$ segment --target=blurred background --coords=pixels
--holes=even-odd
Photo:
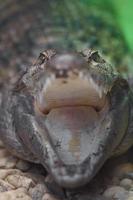
[[[129,47],[133,53],[133,1],[131,0],[116,0],[118,1],[114,0],[109,0],[113,7],[116,13],[117,20],[120,25],[122,29],[127,42],[129,46]]]
[[[48,48],[53,48],[62,51],[66,50],[68,51],[77,50],[79,51],[86,48],[92,48],[100,51],[112,65],[116,66],[118,71],[126,74],[133,70],[132,64],[133,42],[133,33],[132,35],[133,27],[133,11],[132,13],[133,5],[133,0],[127,0],[77,0],[25,0],[21,1],[17,0],[6,0],[4,1],[0,0],[0,81],[6,80],[20,70],[23,70],[33,63],[41,51]]]

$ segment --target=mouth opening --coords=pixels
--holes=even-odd
[[[109,102],[107,93],[105,93],[103,88],[97,84],[91,77],[84,75],[81,71],[77,74],[71,72],[66,78],[62,77],[58,77],[51,75],[46,81],[41,91],[36,100],[36,107],[40,112],[46,116],[45,121],[45,125],[48,131],[49,136],[52,147],[55,151],[58,158],[58,164],[53,164],[52,170],[53,169],[55,170],[50,172],[55,178],[58,183],[67,187],[73,187],[78,186],[83,184],[80,180],[88,181],[89,174],[89,170],[82,171],[83,164],[86,159],[90,156],[94,154],[94,148],[96,153],[100,150],[98,150],[99,143],[97,138],[101,138],[104,137],[102,131],[98,131],[101,129],[101,122],[105,118],[109,108]],[[69,173],[69,169],[71,169],[72,165],[75,166],[75,170],[73,173],[73,179]],[[76,169],[79,171],[77,173]],[[80,175],[80,171],[82,172]],[[77,178],[78,173],[79,175]]]
[[[107,94],[104,93],[102,87],[100,87],[90,76],[89,78],[84,75],[83,76],[83,72],[80,72],[77,74],[70,72],[69,76],[64,78],[65,77],[56,77],[52,75],[48,78],[47,79],[42,90],[38,96],[36,100],[36,105],[40,112],[46,114],[48,114],[51,110],[56,108],[73,107],[83,106],[92,107],[97,112],[101,112],[107,103]]]

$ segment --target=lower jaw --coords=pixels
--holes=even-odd
[[[48,132],[48,142],[51,149],[54,154],[49,153],[48,158],[46,165],[48,170],[52,175],[55,181],[61,186],[67,188],[76,188],[84,185],[92,179],[103,164],[107,158],[104,154],[108,153],[103,149],[101,152],[100,146],[100,142],[106,141],[108,134],[104,135],[104,131],[100,128],[105,127],[101,123],[101,116],[93,107],[89,106],[66,106],[68,107],[53,108],[45,117],[44,124]],[[45,166],[45,160],[41,163]]]
[[[70,107],[56,108],[51,110],[47,116],[45,122],[46,128],[47,128],[50,139],[50,140],[55,148],[56,151],[62,161],[65,165],[78,165],[82,163],[87,157],[90,151],[90,153],[91,153],[93,146],[94,141],[96,136],[98,136],[98,130],[95,128],[99,126],[100,122],[98,114],[92,107],[86,106],[79,106],[77,107]]]

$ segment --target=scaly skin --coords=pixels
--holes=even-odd
[[[133,145],[132,128],[132,117],[131,90],[126,80],[115,74],[112,68],[103,58],[99,56],[98,52],[87,50],[78,54],[70,53],[56,54],[56,51],[48,50],[40,54],[39,58],[35,64],[29,68],[21,77],[15,85],[3,98],[3,102],[1,108],[1,138],[9,149],[16,155],[23,159],[34,162],[41,163],[54,178],[56,182],[62,186],[69,188],[74,188],[85,184],[91,180],[107,159],[113,155],[127,151]]]
[[[2,139],[8,148],[13,153],[23,159],[42,164],[53,176],[60,185],[66,187],[77,187],[90,181],[109,157],[125,152],[133,143],[133,133],[132,120],[133,116],[132,105],[132,92],[127,82],[118,75],[117,76],[105,60],[103,64],[103,58],[98,56],[98,61],[91,57],[93,51],[82,53],[86,59],[77,60],[78,54],[73,56],[74,66],[79,72],[83,72],[81,66],[85,67],[87,78],[91,77],[98,86],[105,90],[105,96],[102,98],[107,98],[109,104],[106,111],[102,122],[103,124],[98,126],[98,130],[94,129],[95,137],[94,142],[91,134],[86,138],[90,123],[87,127],[83,122],[77,141],[77,137],[72,137],[72,130],[69,134],[71,142],[61,130],[65,128],[69,130],[66,124],[58,124],[67,111],[56,112],[54,105],[50,108],[46,105],[41,105],[45,102],[45,94],[43,99],[43,91],[42,86],[45,86],[49,71],[44,74],[45,70],[40,67],[47,65],[56,69],[56,63],[52,57],[47,52],[43,55],[45,59],[39,59],[35,65],[27,69],[24,74],[17,83],[15,90],[12,86],[5,92],[1,106],[1,121],[0,125],[1,129],[0,133]],[[72,55],[70,51],[86,47],[98,49],[104,53],[107,58],[110,57],[111,62],[118,66],[123,68],[125,64],[124,58],[128,52],[123,36],[119,32],[118,27],[110,13],[103,15],[100,14],[107,8],[104,8],[95,15],[94,11],[97,7],[90,6],[89,11],[82,12],[83,7],[79,7],[80,4],[76,4],[77,13],[72,16],[67,14],[70,9],[69,4],[64,0],[62,4],[60,1],[53,2],[43,1],[26,1],[22,3],[18,3],[13,7],[12,3],[6,2],[4,10],[11,11],[7,13],[3,11],[1,20],[2,38],[1,66],[23,69],[23,66],[28,64],[38,52],[49,47],[60,50],[59,58],[66,49],[70,58]],[[71,146],[76,143],[75,147],[72,147],[68,158],[62,158],[61,151],[63,151],[67,154],[65,142],[69,141]],[[79,108],[79,113],[84,115],[90,122],[90,113]],[[81,152],[78,148],[80,141],[83,147],[82,140],[88,142]],[[57,124],[59,129],[62,134],[58,135],[58,131],[54,136],[53,131]],[[65,63],[68,71],[73,62]],[[91,138],[93,142],[92,150],[86,148],[90,145]],[[63,133],[64,137],[62,144],[58,144]],[[40,94],[44,102],[40,103],[38,98]],[[50,115],[45,113],[55,109],[54,113]],[[79,119],[75,116],[75,125]],[[84,159],[82,160],[81,156],[75,154],[75,153],[83,155]],[[71,5],[75,6],[75,1],[72,1]],[[34,74],[36,79],[32,78],[32,71]],[[41,84],[43,74],[45,78]],[[64,58],[63,63],[60,68],[64,67]],[[48,64],[49,59],[52,64]],[[70,107],[70,102],[66,105]],[[57,147],[61,145],[61,150]],[[9,7],[13,9],[5,9]],[[89,26],[85,25],[89,22]],[[50,126],[53,125],[53,130]],[[37,112],[40,110],[41,114]]]

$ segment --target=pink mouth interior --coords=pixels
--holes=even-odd
[[[87,79],[83,79],[83,80],[78,77],[74,77],[72,78],[68,78],[64,84],[63,80],[64,81],[63,79],[58,79],[52,82],[51,85],[44,89],[43,90],[37,99],[37,104],[38,106],[41,111],[42,112],[46,114],[51,110],[55,108],[65,107],[74,106],[91,106],[97,110],[99,111],[100,110],[104,107],[106,100],[106,95],[104,94],[100,97],[95,87],[95,85],[91,84]]]
[[[100,118],[99,117],[98,113],[91,107],[84,106],[80,106],[78,107],[71,107],[59,108],[51,110],[49,114],[47,115],[46,124],[51,139],[57,150],[60,157],[64,163],[69,164],[80,163],[88,156],[88,152],[91,152],[93,146],[93,142],[97,133],[96,131],[94,132],[99,123]],[[59,145],[61,146],[56,146],[57,143],[61,144]]]

